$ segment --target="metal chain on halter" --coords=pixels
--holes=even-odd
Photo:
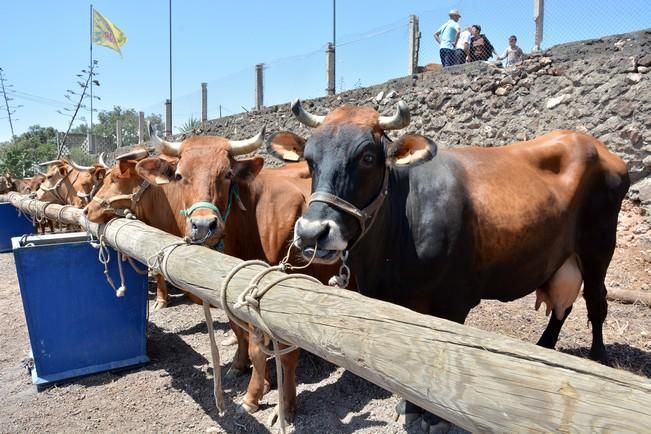
[[[347,250],[340,254],[340,258],[342,262],[342,264],[339,269],[339,274],[331,277],[328,282],[329,286],[338,288],[342,289],[346,289],[349,285],[351,273],[350,269],[347,264],[347,262],[349,255],[349,251]]]

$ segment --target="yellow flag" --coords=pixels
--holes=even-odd
[[[93,8],[93,43],[110,48],[121,54],[121,48],[127,41],[127,37],[119,28]]]

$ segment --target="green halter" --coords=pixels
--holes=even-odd
[[[235,198],[239,199],[238,189],[236,184],[231,184],[229,191],[229,198],[228,202],[227,207],[223,215],[217,206],[216,206],[210,202],[202,201],[195,203],[189,208],[180,210],[180,214],[186,217],[190,217],[193,212],[198,209],[203,208],[211,209],[221,216],[224,223],[225,223],[230,213],[233,200]]]

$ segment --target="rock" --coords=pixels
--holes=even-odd
[[[380,91],[373,99],[378,103],[384,98],[384,91]]]
[[[638,201],[643,205],[651,205],[651,178],[646,178],[636,183],[631,186],[629,192],[629,196],[631,200]]]
[[[651,155],[649,155],[645,157],[642,162],[645,167],[651,168]]]
[[[646,74],[651,68],[651,67],[639,66],[638,66],[637,70],[639,73]]]
[[[508,94],[511,90],[513,87],[513,86],[509,84],[498,87],[495,91],[495,95],[500,96],[504,96]]]
[[[622,118],[626,118],[632,115],[634,111],[634,107],[631,101],[620,100],[611,107],[611,111],[617,114]]]
[[[642,78],[642,75],[639,73],[632,73],[627,75],[627,81],[632,84],[636,84],[640,82]]]
[[[515,82],[511,76],[507,76],[503,78],[499,83],[500,86],[504,86],[508,85],[512,86],[516,83]]]
[[[638,235],[646,234],[651,228],[649,225],[645,224],[640,224],[633,230],[633,234]]]
[[[551,65],[552,63],[552,59],[548,57],[543,57],[539,59],[539,63],[544,66]]]
[[[551,98],[547,100],[546,104],[546,108],[548,109],[552,109],[560,105],[561,104],[563,104],[572,99],[570,95],[566,94],[564,94],[557,97]]]
[[[637,60],[637,64],[644,67],[651,67],[651,54],[646,54],[642,56]]]

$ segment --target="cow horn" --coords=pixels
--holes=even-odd
[[[387,130],[392,130],[401,129],[409,125],[410,119],[410,113],[409,108],[405,102],[401,100],[398,102],[397,107],[396,113],[392,116],[380,116],[378,120],[379,125],[382,129]]]
[[[119,155],[114,159],[119,160],[140,160],[145,158],[149,156],[149,151],[146,149],[136,149],[124,154]]]
[[[84,166],[76,164],[73,160],[70,160],[69,163],[72,167],[78,171],[83,172],[88,172],[90,171],[95,168],[92,166]]]
[[[242,140],[229,140],[229,144],[230,144],[233,155],[241,155],[249,153],[254,151],[260,147],[263,143],[264,135],[266,127],[264,125],[260,132],[254,136],[248,139]]]
[[[106,152],[103,152],[99,154],[99,164],[105,168],[108,169],[110,168],[106,163],[104,159],[105,153]]]
[[[58,160],[52,160],[41,163],[39,163],[39,166],[48,166],[52,164],[62,164],[63,162],[63,160],[56,159]]]
[[[167,155],[176,157],[180,156],[182,144],[182,142],[169,142],[158,137],[150,122],[149,127],[150,138],[153,144],[163,153]]]
[[[47,176],[47,174],[39,170],[38,169],[37,174],[38,174],[45,177]]]
[[[322,124],[326,116],[315,115],[308,112],[303,109],[303,108],[299,98],[292,100],[290,107],[292,112],[298,121],[309,127],[315,128]]]

